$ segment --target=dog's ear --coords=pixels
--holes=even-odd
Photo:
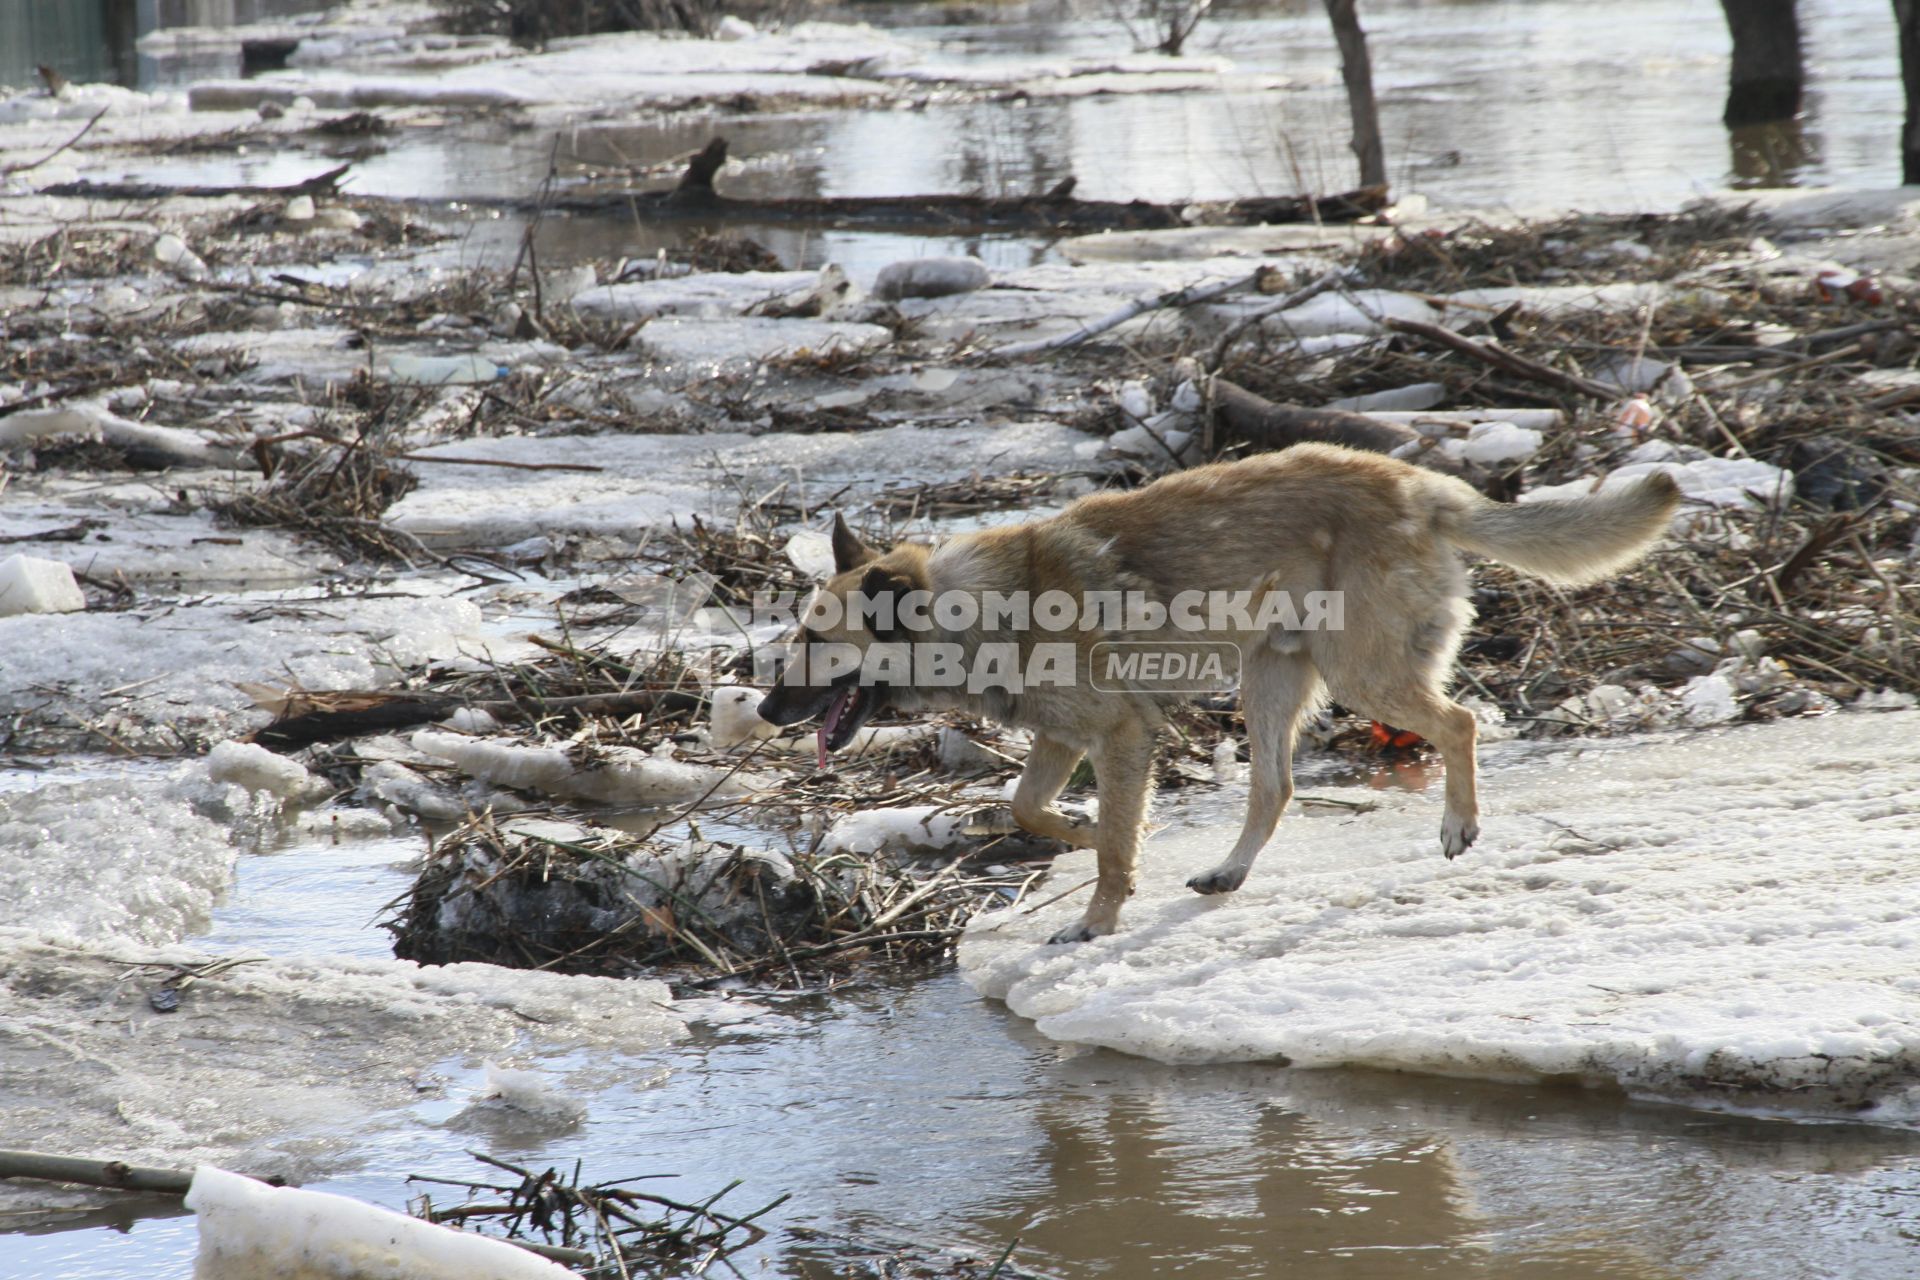
[[[831,535],[831,544],[834,557],[836,573],[843,573],[877,559],[879,552],[863,543],[846,524],[842,515],[836,512]]]
[[[885,641],[897,640],[905,631],[900,616],[903,597],[915,588],[913,582],[904,575],[888,571],[876,566],[868,569],[861,582],[860,591],[871,603],[871,629],[878,638]]]

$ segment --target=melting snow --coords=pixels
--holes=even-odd
[[[1359,816],[1316,808],[1291,818],[1239,894],[1202,899],[1184,887],[1186,877],[1217,862],[1238,827],[1206,822],[1156,836],[1143,853],[1141,884],[1115,936],[1070,948],[1041,945],[1084,906],[1079,893],[1032,914],[980,918],[961,942],[966,977],[1056,1038],[1177,1062],[1286,1060],[1308,1068],[1350,1064],[1479,1077],[1572,1077],[1648,1095],[1835,1114],[1873,1107],[1895,1118],[1920,1111],[1920,868],[1911,855],[1920,834],[1920,713],[1838,715],[1547,758],[1495,757],[1484,778],[1484,833],[1475,849],[1451,864],[1436,854],[1439,796],[1365,792],[1381,809]],[[1069,887],[1091,876],[1092,854],[1073,853],[1055,863],[1054,883]]]

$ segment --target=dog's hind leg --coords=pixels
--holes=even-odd
[[[1249,802],[1241,834],[1223,864],[1188,880],[1189,887],[1202,894],[1225,893],[1241,888],[1258,855],[1271,838],[1292,795],[1291,757],[1300,717],[1318,694],[1319,676],[1305,656],[1256,653],[1247,656],[1242,674],[1241,703],[1247,730],[1251,765]]]
[[[1419,734],[1438,747],[1445,765],[1445,811],[1440,838],[1442,853],[1451,860],[1472,845],[1479,835],[1476,781],[1476,722],[1472,713],[1440,692],[1426,689],[1396,690],[1361,703],[1359,709],[1374,718]]]
[[[1121,907],[1133,891],[1134,873],[1151,788],[1155,743],[1155,731],[1144,721],[1133,718],[1104,735],[1091,750],[1099,797],[1098,879],[1093,896],[1080,922],[1056,933],[1049,941],[1056,943],[1086,941],[1115,931]]]
[[[1052,805],[1083,755],[1082,751],[1043,734],[1036,734],[1012,800],[1013,819],[1024,829],[1037,835],[1062,841],[1074,847],[1098,847],[1098,829],[1097,824],[1061,812]]]

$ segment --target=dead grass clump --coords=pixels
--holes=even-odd
[[[0,286],[41,286],[58,280],[89,279],[148,271],[152,268],[151,235],[119,228],[76,224],[50,233],[35,240],[0,243]]]
[[[1760,220],[1749,208],[1730,209],[1704,202],[1672,215],[1573,215],[1546,222],[1505,225],[1471,222],[1455,229],[1417,231],[1376,240],[1361,249],[1357,264],[1369,284],[1434,292],[1528,284],[1613,283],[1670,279],[1743,246],[1754,236]]]
[[[569,838],[497,825],[490,816],[477,816],[434,846],[414,887],[383,924],[395,934],[395,955],[431,964],[475,960],[515,967],[619,975],[677,966],[704,985],[747,975],[776,974],[804,986],[859,959],[920,960],[942,957],[967,920],[985,904],[1003,902],[1029,878],[1025,871],[967,872],[959,861],[921,874],[889,858],[825,851],[783,853],[697,838],[668,845],[610,828],[583,825]]]
[[[752,238],[736,233],[714,233],[700,232],[678,253],[669,256],[686,263],[694,272],[778,272],[787,269],[781,259]]]
[[[215,499],[208,505],[224,523],[236,527],[278,529],[302,533],[345,553],[381,560],[410,561],[409,542],[382,523],[383,512],[417,485],[417,475],[364,438],[354,441],[289,449],[278,456],[266,487]]]

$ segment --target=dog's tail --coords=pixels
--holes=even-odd
[[[1657,472],[1613,491],[1576,499],[1520,504],[1497,503],[1475,495],[1471,503],[1451,511],[1444,525],[1447,538],[1457,547],[1485,556],[1551,582],[1582,586],[1620,571],[1641,558],[1667,529],[1681,493],[1671,475]]]

